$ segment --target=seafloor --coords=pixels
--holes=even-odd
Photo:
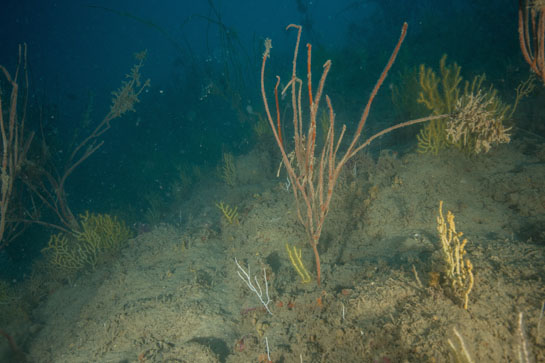
[[[376,159],[362,153],[347,166],[340,178],[319,247],[322,261],[322,285],[316,286],[313,254],[297,216],[292,192],[284,189],[283,181],[275,178],[276,167],[266,152],[237,157],[237,185],[232,188],[210,175],[193,188],[190,200],[172,209],[172,217],[130,241],[120,255],[52,290],[29,319],[10,328],[30,362],[267,362],[267,340],[271,362],[454,362],[462,349],[456,328],[474,362],[518,362],[525,348],[533,361],[545,362],[545,321],[542,317],[545,291],[545,147],[541,139],[521,138],[470,159],[453,150],[434,156],[383,150]],[[467,311],[456,297],[450,296],[435,277],[440,247],[436,221],[440,199],[454,213],[457,227],[469,241],[465,249],[474,266],[475,280]],[[271,316],[238,276],[235,258],[263,284],[263,269],[267,271]],[[285,243],[301,248],[303,261],[313,276],[313,281],[304,285],[288,258]],[[238,207],[239,224],[227,224],[214,204],[220,201]]]

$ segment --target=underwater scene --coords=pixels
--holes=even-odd
[[[7,0],[2,5],[0,28],[0,362],[136,362],[307,363],[314,362],[545,362],[545,0],[450,1],[350,0],[51,1]]]

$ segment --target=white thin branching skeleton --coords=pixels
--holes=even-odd
[[[249,265],[247,273],[242,266],[238,262],[235,257],[235,262],[238,268],[237,274],[238,274],[242,281],[243,280],[250,290],[250,291],[254,292],[269,314],[273,315],[268,305],[273,301],[269,298],[268,285],[266,271],[264,267],[263,271],[265,287],[265,296],[257,278],[257,276],[254,276],[255,286],[251,279],[250,269]],[[266,297],[266,300],[263,298]]]

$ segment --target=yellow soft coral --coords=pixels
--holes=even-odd
[[[224,151],[223,156],[223,162],[219,171],[220,178],[229,186],[234,187],[236,183],[237,176],[237,172],[234,158],[233,154]]]
[[[218,209],[222,212],[225,219],[229,224],[239,224],[238,214],[237,210],[238,208],[236,205],[233,209],[222,201],[219,203],[215,204]]]
[[[90,214],[87,211],[84,215],[80,215],[80,219],[81,231],[75,233],[78,240],[85,242],[96,247],[101,250],[119,250],[122,246],[131,236],[131,232],[130,231],[123,222],[119,222],[115,216],[113,217],[107,214]]]
[[[117,218],[106,214],[91,214],[87,212],[81,216],[79,223],[80,229],[71,233],[62,232],[51,236],[47,247],[41,250],[48,258],[51,265],[58,270],[64,273],[73,273],[78,271],[87,266],[94,268],[96,265],[100,256],[106,252],[114,252],[120,249],[125,242],[131,237],[131,233],[124,223],[117,220]]]
[[[451,66],[446,64],[447,55],[445,53],[440,60],[440,79],[432,68],[428,68],[423,64],[420,65],[419,79],[421,88],[417,102],[422,103],[436,115],[447,114],[452,112],[459,96],[459,85],[462,80],[460,74],[461,68],[455,61]]]
[[[443,213],[443,201],[440,201],[439,208],[439,215],[437,218],[437,228],[440,237],[443,257],[445,265],[445,270],[446,278],[450,284],[450,287],[455,295],[463,300],[463,305],[464,309],[468,309],[468,298],[474,283],[473,266],[470,260],[466,257],[467,251],[464,249],[468,241],[465,237],[461,242],[460,238],[463,236],[463,232],[457,232],[454,220],[454,214],[448,210],[446,222]]]
[[[433,69],[421,64],[419,70],[419,81],[421,88],[417,101],[423,104],[435,115],[449,114],[453,112],[460,93],[459,85],[462,80],[460,75],[461,67],[456,63],[449,65],[446,64],[447,57],[445,53],[440,61],[440,78]],[[447,146],[447,139],[445,131],[445,118],[433,120],[425,125],[417,136],[419,153],[431,153],[435,155],[443,148]]]
[[[302,279],[302,283],[307,283],[311,281],[310,275],[306,269],[301,258],[301,249],[297,250],[296,246],[294,246],[291,249],[287,243],[285,245],[289,258],[293,266]]]
[[[446,54],[440,60],[440,77],[431,69],[422,64],[419,70],[419,82],[421,90],[418,97],[417,102],[424,105],[435,115],[446,115],[446,117],[431,121],[425,125],[417,136],[419,153],[431,153],[435,155],[443,148],[453,146],[470,155],[488,151],[493,144],[509,142],[508,127],[504,127],[504,122],[511,118],[521,98],[528,95],[533,89],[533,83],[532,78],[522,82],[517,88],[514,106],[503,103],[492,86],[483,89],[485,74],[475,76],[471,82],[465,80],[463,89],[460,85],[463,79],[460,75],[461,67],[454,63],[450,65],[446,65]]]

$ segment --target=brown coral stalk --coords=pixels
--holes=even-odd
[[[518,25],[519,39],[522,55],[531,68],[542,80],[545,84],[545,7],[535,7],[530,4],[528,0],[519,0]]]
[[[308,130],[303,131],[303,118],[301,97],[303,81],[296,76],[296,65],[302,27],[291,24],[287,28],[293,28],[298,31],[293,60],[292,78],[282,92],[291,91],[291,104],[293,116],[294,146],[294,159],[290,158],[286,152],[273,118],[271,114],[265,89],[265,67],[272,47],[270,39],[266,39],[261,71],[261,90],[266,114],[275,139],[280,150],[284,167],[286,168],[296,202],[298,219],[305,228],[315,257],[317,278],[317,284],[321,282],[321,268],[319,252],[317,247],[322,230],[331,203],[334,188],[343,167],[357,152],[365,147],[373,140],[395,129],[441,117],[446,115],[434,116],[406,122],[386,129],[371,137],[359,146],[358,144],[373,101],[394,62],[407,31],[407,22],[402,27],[401,35],[391,56],[372,91],[354,134],[344,154],[340,158],[336,158],[346,130],[345,125],[336,139],[334,132],[335,115],[329,97],[325,95],[329,118],[329,128],[324,145],[319,156],[315,155],[316,147],[316,119],[327,76],[331,66],[331,61],[326,61],[315,94],[312,93],[311,54],[311,46],[307,47],[307,86],[309,94],[309,115]],[[315,174],[315,163],[317,163],[317,174]]]

